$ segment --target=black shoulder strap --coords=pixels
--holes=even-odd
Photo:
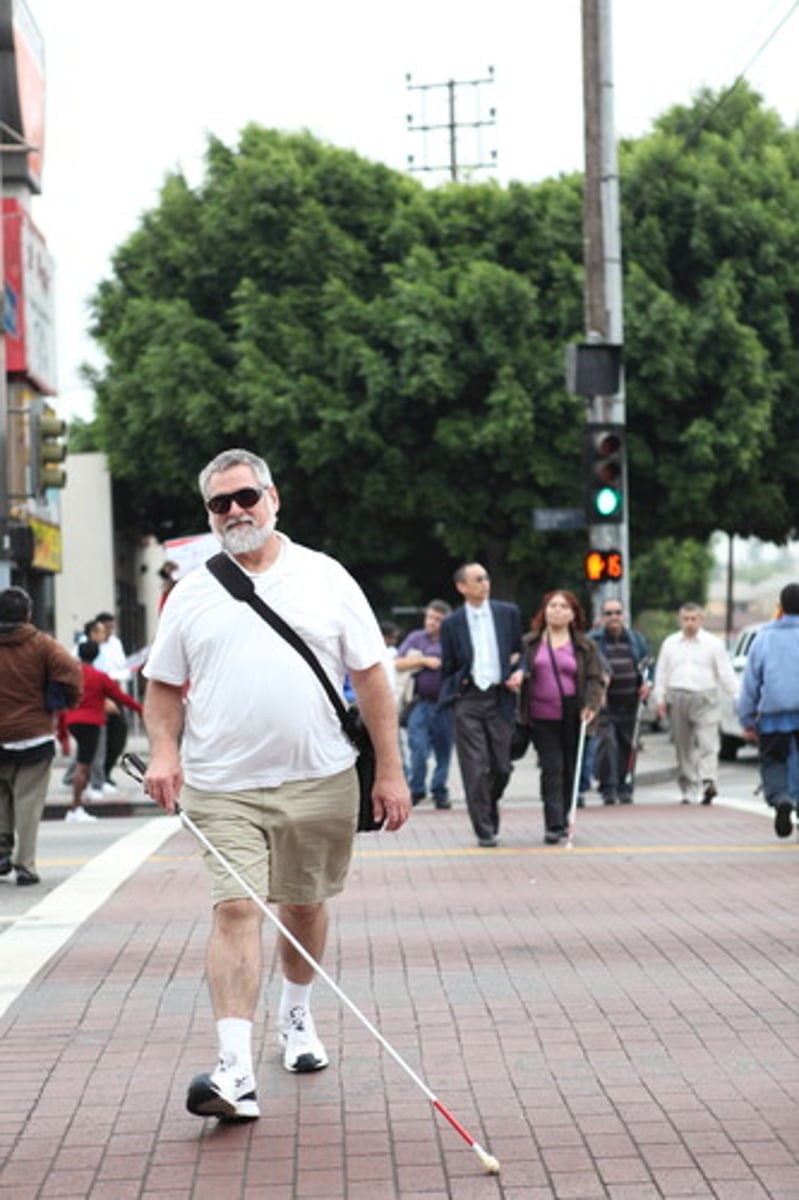
[[[253,581],[227,554],[221,552],[206,561],[206,567],[234,598],[248,604],[281,636],[300,654],[314,672],[335,709],[343,729],[348,735],[347,708],[315,654],[301,637],[256,593]]]

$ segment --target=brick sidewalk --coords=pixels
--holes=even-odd
[[[540,811],[514,808],[505,816],[501,850],[464,849],[464,813],[420,811],[402,834],[363,836],[348,889],[333,905],[327,969],[452,1113],[502,1164],[500,1177],[486,1176],[477,1158],[354,1017],[318,982],[313,1006],[332,1064],[318,1076],[287,1075],[262,1008],[258,1076],[263,1119],[240,1128],[192,1118],[182,1107],[189,1076],[212,1066],[216,1040],[201,972],[208,919],[206,882],[189,834],[180,830],[85,923],[0,1020],[0,1197],[16,1200],[62,1197],[72,1200],[537,1200],[795,1200],[799,1195],[796,907],[799,845],[777,843],[763,818],[727,809],[652,805],[584,811],[574,850],[542,848]],[[277,998],[278,980],[269,979],[268,1000]]]

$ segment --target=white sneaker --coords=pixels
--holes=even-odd
[[[81,806],[76,808],[68,809],[65,814],[65,821],[70,822],[77,822],[81,823],[90,822],[95,822],[99,819]]]
[[[95,788],[90,785],[89,784],[84,791],[82,798],[85,801],[94,801],[94,802],[102,800],[104,796],[102,788]]]
[[[119,794],[119,790],[115,784],[106,781],[103,785],[102,790],[102,794],[104,797],[111,796],[115,796]]]
[[[284,1049],[283,1066],[292,1073],[309,1073],[323,1069],[330,1063],[324,1047],[316,1033],[313,1017],[309,1011],[300,1005],[290,1010],[289,1021],[278,1032],[278,1042]]]
[[[200,1116],[213,1116],[230,1121],[243,1121],[256,1119],[260,1116],[254,1079],[251,1073],[238,1071],[236,1055],[231,1055],[221,1060],[212,1074],[201,1074],[194,1077],[189,1086],[186,1101],[187,1111]]]

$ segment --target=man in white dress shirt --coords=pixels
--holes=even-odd
[[[464,563],[455,571],[454,583],[465,602],[441,624],[442,681],[438,704],[443,708],[454,706],[455,743],[468,810],[479,847],[495,848],[499,829],[499,802],[511,773],[510,747],[515,709],[515,695],[521,683],[521,617],[517,605],[490,599],[490,577],[480,562]]]
[[[703,629],[704,612],[697,603],[684,603],[679,610],[681,629],[664,640],[659,653],[655,674],[654,695],[658,716],[662,719],[668,714],[677,757],[678,779],[682,801],[685,805],[700,796],[702,804],[709,805],[718,793],[717,782],[719,734],[719,689],[723,687],[734,699],[737,694],[737,682],[728,656],[720,640]]]

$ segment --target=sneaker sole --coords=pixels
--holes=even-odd
[[[325,1069],[329,1064],[329,1059],[325,1057],[321,1059],[311,1053],[298,1056],[294,1061],[293,1065],[287,1063],[284,1057],[284,1068],[291,1073],[312,1073]]]
[[[299,1055],[291,1065],[287,1060],[284,1052],[283,1065],[289,1073],[311,1073],[322,1070],[329,1065],[329,1059],[326,1054],[322,1057],[309,1053]],[[285,1050],[288,1039],[286,1033],[280,1032],[278,1036],[279,1045]]]
[[[783,838],[791,836],[793,829],[793,822],[792,818],[793,810],[793,805],[788,803],[782,803],[777,806],[774,823],[775,831],[778,837]]]
[[[190,1083],[186,1099],[186,1108],[190,1113],[203,1117],[216,1117],[221,1120],[230,1121],[246,1121],[260,1118],[260,1113],[255,1092],[247,1093],[236,1101],[232,1101],[223,1096],[215,1086],[209,1074],[195,1076]]]

